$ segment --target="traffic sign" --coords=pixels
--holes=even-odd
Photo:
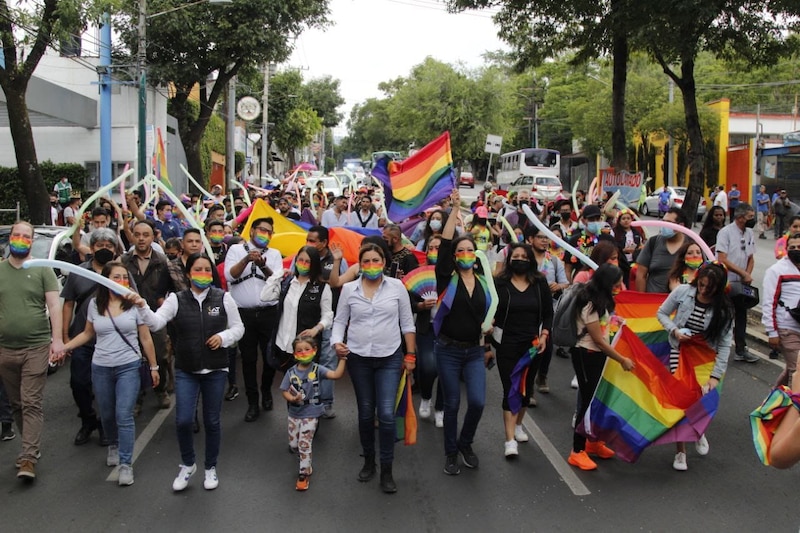
[[[488,134],[486,139],[485,150],[487,153],[499,155],[501,152],[502,141],[502,137],[497,135]]]

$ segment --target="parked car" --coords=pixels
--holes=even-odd
[[[459,178],[458,186],[468,186],[471,188],[475,188],[475,179],[473,173],[466,171],[461,171]]]
[[[663,189],[657,189],[647,197],[642,207],[642,214],[647,215],[658,216],[659,212],[658,208],[659,200],[659,195]],[[682,208],[687,191],[687,187],[667,187],[670,194],[670,200],[669,207],[675,207]],[[707,202],[705,197],[701,197],[697,212],[697,220],[700,221],[707,211]]]
[[[332,192],[334,196],[338,196],[342,194],[342,186],[337,177],[329,175],[324,176],[308,178],[307,185],[312,191],[316,190],[317,184],[318,182],[322,182],[325,192]]]
[[[551,176],[522,176],[508,186],[508,192],[518,192],[522,190],[526,190],[530,191],[532,197],[543,201],[553,201],[563,189],[559,179]]]

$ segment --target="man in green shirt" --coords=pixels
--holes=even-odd
[[[59,182],[56,183],[53,189],[57,196],[62,209],[63,209],[69,204],[71,195],[72,187],[68,180],[67,176],[62,176]]]
[[[9,241],[10,256],[7,261],[0,262],[0,374],[10,402],[14,418],[22,436],[22,451],[17,461],[17,477],[29,480],[36,479],[35,466],[40,455],[41,434],[43,425],[43,395],[49,361],[63,356],[61,305],[59,297],[59,283],[52,269],[39,267],[24,269],[23,264],[29,257],[34,233],[33,226],[26,222],[18,222],[12,226]]]

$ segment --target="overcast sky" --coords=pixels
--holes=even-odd
[[[309,30],[297,39],[294,52],[287,64],[291,68],[302,68],[305,80],[329,75],[341,81],[341,93],[347,102],[340,110],[347,119],[353,105],[369,98],[382,96],[377,87],[379,83],[408,75],[412,67],[422,62],[428,56],[450,64],[461,62],[470,67],[483,65],[482,53],[508,48],[496,37],[497,31],[491,19],[492,11],[471,11],[455,15],[447,13],[442,0],[330,0],[332,26],[325,31]]]

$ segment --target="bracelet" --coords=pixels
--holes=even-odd
[[[160,366],[158,365],[154,365],[156,366],[150,366],[150,370],[151,372],[155,371],[159,371],[160,370]]]
[[[409,354],[406,354],[404,358],[404,362],[409,363],[415,363],[416,361],[416,356],[413,354]]]

